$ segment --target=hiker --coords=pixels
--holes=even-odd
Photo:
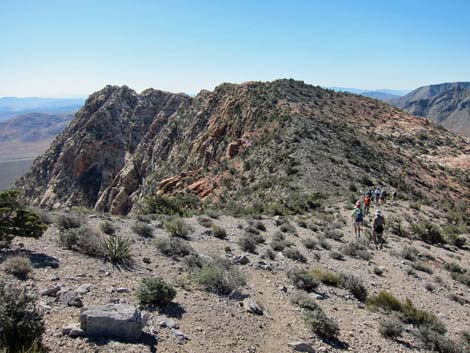
[[[394,190],[392,193],[392,198],[395,202],[397,198],[397,190]]]
[[[362,210],[360,201],[357,201],[355,207],[352,212],[353,227],[354,229],[355,236],[359,238],[361,234],[361,229],[363,222],[363,210]]]
[[[384,204],[386,200],[387,194],[385,187],[381,192],[380,195],[379,200],[379,204]]]
[[[382,249],[384,241],[383,236],[384,229],[385,225],[385,219],[380,210],[377,210],[374,218],[372,222],[372,230],[371,237],[374,243],[376,244],[377,248]]]
[[[370,197],[368,194],[366,194],[363,199],[364,207],[364,214],[367,215],[369,214],[371,198]]]
[[[379,202],[381,191],[379,187],[377,187],[375,191],[375,202],[378,203],[379,203]]]

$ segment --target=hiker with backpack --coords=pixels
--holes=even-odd
[[[379,203],[379,202],[381,191],[379,187],[377,187],[375,191],[375,202],[378,203]]]
[[[382,249],[384,241],[383,236],[384,229],[385,225],[385,219],[380,210],[377,210],[372,222],[372,227],[371,236],[372,240],[376,245],[378,249]]]
[[[367,215],[369,214],[370,206],[371,199],[369,195],[368,196],[367,192],[363,199],[364,209],[364,214]]]
[[[359,238],[361,234],[361,228],[363,224],[363,218],[364,214],[360,201],[357,201],[355,207],[352,212],[353,227],[354,229],[355,236]]]
[[[387,194],[385,187],[381,192],[380,195],[379,200],[379,204],[384,204],[386,200]]]

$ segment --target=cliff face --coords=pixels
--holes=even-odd
[[[470,82],[455,82],[421,87],[398,99],[391,100],[390,103],[414,115],[424,117],[436,122],[457,133],[470,137]]]
[[[213,92],[203,91],[193,99],[185,95],[148,90],[138,94],[126,87],[107,87],[91,96],[70,125],[56,140],[48,151],[36,160],[32,169],[16,183],[31,203],[47,207],[81,205],[116,214],[127,213],[143,204],[146,198],[159,194],[190,193],[209,203],[244,206],[284,200],[290,196],[318,192],[333,195],[345,193],[350,183],[368,178],[373,182],[391,185],[405,192],[435,198],[469,196],[469,184],[464,174],[469,165],[469,147],[465,140],[422,119],[413,117],[384,103],[351,94],[334,92],[291,80],[279,80],[267,83],[221,84]]]

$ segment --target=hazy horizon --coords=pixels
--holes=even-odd
[[[269,81],[280,78],[292,78],[325,87],[349,87],[370,90],[384,88],[394,90],[411,90],[420,86],[445,82],[470,81],[470,41],[469,2],[456,0],[451,2],[417,0],[412,2],[403,0],[379,3],[371,0],[318,2],[298,0],[287,4],[281,1],[238,2],[176,1],[169,3],[154,1],[105,0],[98,2],[88,0],[75,2],[1,0],[0,20],[8,32],[0,40],[2,51],[8,54],[0,56],[0,96],[76,98],[85,97],[107,85],[127,85],[139,92],[150,87],[173,92],[197,93],[202,89],[212,89],[222,82]]]

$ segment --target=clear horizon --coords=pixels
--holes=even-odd
[[[393,2],[365,0],[355,2],[335,0],[327,3],[316,1],[259,1],[255,3],[247,1],[175,1],[168,3],[157,1],[104,0],[97,2],[24,1],[0,0],[0,20],[6,30],[0,41],[4,55],[0,56],[0,96],[34,97],[85,97],[108,84],[129,86],[139,92],[149,87],[175,92],[197,93],[202,89],[212,89],[222,82],[269,81],[280,78],[291,78],[326,87],[343,87],[370,90],[382,89],[411,90],[423,85],[470,80],[470,20],[470,2],[455,0],[446,2],[418,0],[411,2],[402,0]]]

